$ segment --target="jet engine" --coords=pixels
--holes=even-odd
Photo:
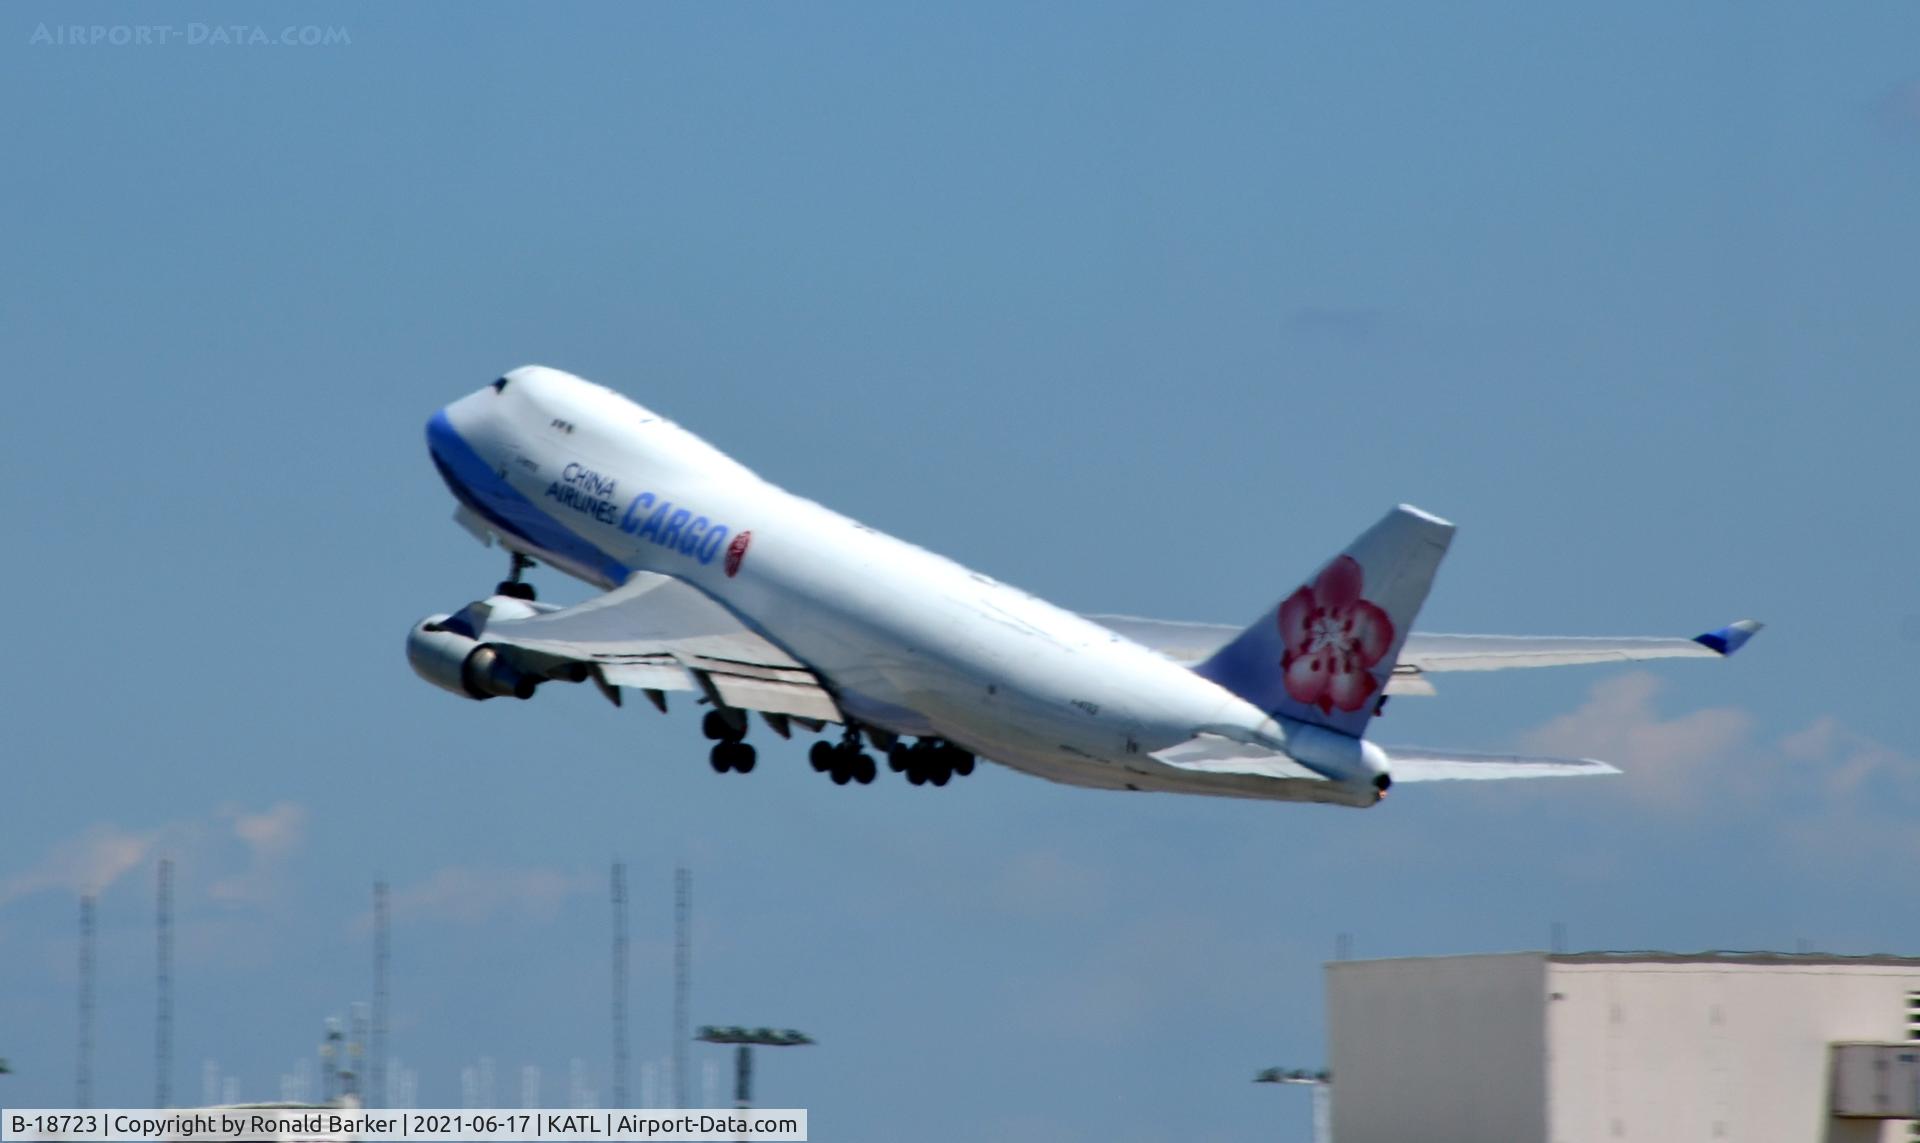
[[[436,615],[419,622],[409,633],[406,648],[409,665],[423,680],[452,693],[478,701],[496,697],[531,698],[541,678],[518,670],[495,646],[479,641],[457,629],[462,623],[447,624],[452,616]]]

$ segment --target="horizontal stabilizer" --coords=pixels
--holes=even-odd
[[[1152,753],[1151,757],[1172,766],[1199,773],[1224,774],[1246,774],[1264,777],[1326,781],[1325,777],[1295,761],[1285,753],[1203,732],[1180,744]]]
[[[1602,775],[1621,773],[1614,765],[1599,760],[1427,750],[1416,747],[1385,747],[1394,783],[1451,780],[1481,780]]]

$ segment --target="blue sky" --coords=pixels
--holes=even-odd
[[[156,22],[155,9],[16,4],[0,34],[7,174],[0,181],[0,338],[10,366],[0,497],[12,528],[3,738],[11,808],[0,844],[0,1100],[17,1107],[72,1098],[76,894],[102,893],[97,1102],[139,1105],[151,1097],[153,861],[180,863],[176,1092],[195,1098],[207,1058],[260,1098],[369,983],[369,883],[395,885],[393,1052],[419,1071],[422,1104],[458,1104],[463,1065],[541,1066],[553,1102],[574,1056],[606,1090],[606,863],[627,860],[634,888],[635,1058],[667,1054],[672,863],[697,876],[695,1020],[798,1026],[821,1044],[761,1061],[761,1101],[811,1107],[818,1139],[1014,1140],[1305,1139],[1305,1097],[1248,1084],[1257,1068],[1322,1059],[1320,967],[1346,932],[1359,956],[1539,948],[1557,920],[1576,947],[1755,947],[1918,952],[1920,757],[1908,715],[1920,629],[1908,484],[1920,257],[1920,9],[1905,1],[1819,9],[1770,1],[1712,5],[1180,5],[360,7],[189,6],[168,45],[35,44],[37,27]],[[528,361],[570,368],[664,411],[779,482],[1072,608],[1248,621],[1391,503],[1409,500],[1461,526],[1421,624],[1426,630],[1686,634],[1749,614],[1771,626],[1734,662],[1443,679],[1439,698],[1397,702],[1377,733],[1386,742],[1576,750],[1622,762],[1622,780],[1407,789],[1368,813],[1058,789],[993,767],[947,789],[833,787],[782,746],[750,777],[712,775],[694,722],[563,690],[528,704],[463,704],[416,681],[400,655],[408,624],[485,591],[500,563],[454,527],[420,439],[433,409]],[[344,27],[350,42],[321,47],[189,44],[191,24]]]

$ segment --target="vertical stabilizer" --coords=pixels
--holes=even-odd
[[[1388,513],[1290,595],[1195,670],[1267,712],[1359,737],[1376,711],[1403,644],[1454,533],[1453,524],[1403,504]]]

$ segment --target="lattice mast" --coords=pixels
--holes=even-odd
[[[80,897],[80,925],[78,980],[78,1043],[76,1061],[75,1107],[91,1108],[92,1090],[92,1065],[94,1028],[96,899],[92,894]]]
[[[156,969],[155,1108],[170,1107],[173,1009],[173,882],[174,866],[171,858],[163,858],[158,862],[156,892]]]
[[[610,882],[612,915],[611,1007],[613,1107],[624,1109],[629,1106],[627,1081],[628,1073],[628,904],[625,865],[617,861],[612,865]]]
[[[688,1046],[691,1036],[689,1009],[691,964],[690,939],[691,913],[691,873],[685,866],[678,866],[675,871],[675,968],[673,1022],[673,1058],[675,1108],[687,1108],[691,1106],[688,1090]]]
[[[389,1018],[389,978],[390,944],[389,889],[385,880],[374,883],[374,986],[369,1039],[368,1081],[365,1086],[365,1102],[368,1107],[380,1108],[386,1106],[387,1088],[387,1033]]]

